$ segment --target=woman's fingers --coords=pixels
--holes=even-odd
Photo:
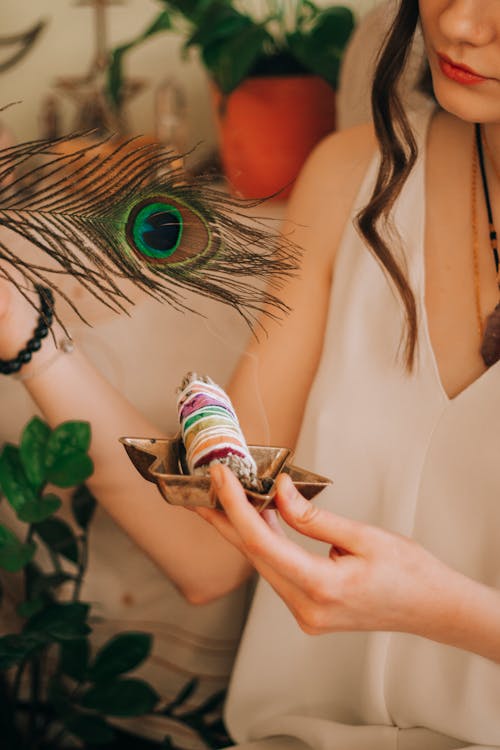
[[[234,526],[230,522],[224,512],[219,510],[199,506],[193,509],[198,515],[208,522],[228,541],[245,554],[244,545],[242,540]]]
[[[280,514],[287,524],[306,536],[329,543],[336,552],[346,552],[356,554],[363,554],[367,545],[367,529],[365,525],[342,516],[335,515],[316,506],[304,498],[295,487],[289,475],[281,474],[277,480],[277,487],[276,504]]]
[[[265,509],[260,512],[261,517],[265,520],[267,524],[274,532],[280,536],[284,537],[285,533],[280,523],[277,511],[273,509]]]
[[[237,533],[243,547],[239,547],[256,568],[260,564],[264,564],[272,568],[281,576],[298,587],[307,591],[314,588],[319,573],[327,566],[331,565],[329,558],[311,554],[290,540],[283,534],[278,534],[274,531],[249,502],[239,481],[231,471],[218,463],[211,468],[211,474],[215,490],[223,507],[229,523]],[[222,517],[203,512],[203,516],[224,534],[232,533]]]
[[[257,573],[264,578],[286,605],[299,624],[306,632],[311,633],[321,632],[319,628],[315,627],[310,614],[311,608],[308,594],[300,588],[297,581],[290,580],[265,561],[264,557],[250,553],[245,544],[224,512],[199,506],[196,511],[200,516],[212,524],[224,538],[238,548],[240,552],[246,556],[252,564]],[[283,536],[283,532],[277,520],[272,519],[270,525],[275,528],[279,536]],[[275,517],[274,511],[268,513]]]
[[[301,496],[287,476],[279,476],[276,500],[278,510],[284,521],[299,532],[329,544],[329,553],[316,554],[307,550],[282,534],[273,513],[264,519],[248,501],[244,491],[234,474],[224,466],[216,466],[212,472],[214,488],[225,512],[203,509],[200,513],[240,550],[283,600],[303,630],[309,633],[319,633],[343,630],[400,630],[412,632],[417,607],[415,603],[424,601],[429,591],[419,593],[415,573],[420,567],[424,572],[429,563],[429,554],[403,537],[335,515],[314,506]],[[432,579],[436,569],[434,565],[428,568],[427,579]]]

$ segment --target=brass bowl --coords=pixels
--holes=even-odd
[[[179,437],[165,439],[121,437],[120,441],[138,472],[147,480],[155,483],[165,500],[173,505],[190,506],[221,507],[215,495],[211,492],[209,476],[188,474],[185,466],[183,442]],[[279,447],[255,446],[249,446],[250,452],[256,462],[259,478],[271,480],[271,486],[265,495],[251,490],[245,490],[247,497],[259,512],[268,507],[274,507],[275,479],[280,472],[288,473],[300,493],[307,499],[311,499],[332,482],[328,479],[291,464],[292,452],[288,449]]]

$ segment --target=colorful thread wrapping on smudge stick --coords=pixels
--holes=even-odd
[[[246,488],[260,492],[264,489],[257,475],[257,466],[251,455],[240,427],[233,405],[223,389],[206,376],[199,376],[195,373],[188,373],[184,378],[178,391],[177,406],[182,438],[186,452],[186,462],[190,474],[207,474],[212,463],[218,462],[228,465]]]

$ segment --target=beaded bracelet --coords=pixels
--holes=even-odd
[[[38,351],[41,347],[43,339],[47,336],[53,321],[54,303],[54,298],[50,288],[40,285],[35,285],[35,289],[38,294],[40,302],[40,312],[37,324],[32,337],[13,359],[7,360],[0,359],[0,374],[9,375],[17,373],[23,365],[30,361],[34,352]]]

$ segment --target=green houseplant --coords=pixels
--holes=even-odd
[[[320,7],[310,0],[268,0],[261,13],[252,13],[236,0],[158,0],[162,8],[154,20],[140,35],[115,49],[111,54],[108,75],[108,91],[114,106],[119,108],[121,101],[124,59],[128,52],[155,34],[170,30],[184,36],[183,51],[196,48],[212,82],[224,166],[229,173],[229,150],[234,151],[238,162],[230,179],[248,170],[250,164],[262,162],[261,156],[283,153],[285,162],[291,165],[290,175],[279,165],[266,165],[265,171],[269,174],[279,172],[276,183],[258,183],[240,191],[248,197],[262,197],[262,190],[268,193],[281,188],[297,170],[314,143],[334,127],[334,97],[342,56],[354,27],[353,12],[345,6]],[[276,136],[252,147],[243,165],[241,157],[254,133],[268,132],[272,128]],[[290,97],[290,110],[284,110],[277,116],[271,115],[271,103],[280,98],[281,106],[285,95]],[[285,133],[289,127],[295,127],[304,142],[289,141]],[[261,103],[261,111],[254,117],[247,107],[258,98]],[[301,82],[300,95],[296,96],[298,78]],[[238,99],[237,94],[246,86],[248,90]],[[244,122],[250,126],[241,131]]]
[[[135,38],[113,50],[110,61],[108,81],[110,97],[115,106],[120,106],[123,78],[122,65],[125,54],[158,32],[173,31],[185,35],[184,50],[198,48],[204,65],[215,83],[223,94],[229,94],[248,76],[294,75],[301,72],[319,75],[335,89],[337,85],[339,69],[343,53],[354,27],[354,18],[351,10],[343,6],[320,8],[310,0],[269,0],[266,13],[255,15],[244,11],[236,0],[158,0],[163,8],[149,26]]]
[[[227,746],[229,740],[219,714],[225,693],[218,691],[193,708],[185,704],[197,689],[197,678],[190,680],[173,700],[165,702],[147,682],[134,676],[133,671],[149,656],[153,637],[148,633],[129,631],[117,633],[98,649],[93,649],[91,640],[92,624],[90,604],[81,600],[80,593],[88,562],[89,532],[96,502],[83,482],[92,474],[93,466],[87,452],[90,444],[89,423],[78,421],[64,422],[53,430],[42,420],[35,416],[23,430],[19,445],[5,444],[0,453],[0,488],[6,501],[24,526],[21,539],[7,524],[0,522],[0,565],[1,581],[16,575],[16,631],[8,633],[0,588],[0,744],[2,750],[60,750],[101,747],[113,750],[181,750],[166,736],[161,744],[129,733],[113,724],[113,719],[151,714],[167,717],[171,723],[189,728],[209,749]],[[73,488],[70,503],[73,525],[56,514],[62,503],[50,487]]]

